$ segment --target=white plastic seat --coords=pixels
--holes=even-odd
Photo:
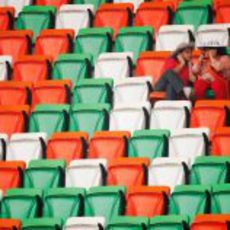
[[[143,0],[115,0],[112,2],[117,3],[132,3],[134,6],[134,10],[136,11],[141,3],[145,1]]]
[[[3,196],[3,192],[0,188],[0,202],[2,200]]]
[[[17,17],[18,15],[21,11],[22,11],[24,6],[30,5],[32,4],[32,0],[8,0],[6,4],[8,6],[13,6],[15,9],[15,13]]]
[[[66,5],[62,5],[57,13],[56,22],[56,28],[59,29],[65,29],[63,28],[69,29],[73,29],[75,32],[75,36],[78,32],[81,28],[85,28],[89,27],[91,22],[94,9],[93,5],[89,4],[85,4],[79,5],[81,4],[72,5],[68,4]]]
[[[149,102],[146,102],[142,103],[124,103],[116,105],[115,106],[110,115],[110,130],[113,131],[119,130],[121,131],[126,130],[132,132],[136,130],[147,129],[148,127],[148,119],[149,113],[151,106]]]
[[[93,230],[104,229],[105,223],[105,218],[103,217],[71,217],[69,218],[68,218],[65,225],[63,230]]]
[[[11,65],[12,61],[12,57],[10,56],[0,56],[0,81],[3,81],[8,79],[9,75],[9,69]]]
[[[77,160],[71,161],[69,166],[67,167],[66,172],[66,187],[78,187],[88,189],[95,186],[102,186],[104,183],[105,178],[104,171],[106,170],[107,166],[107,161],[104,159],[86,159],[82,160]]]
[[[159,51],[173,51],[182,43],[186,43],[191,42],[191,37],[193,36],[194,38],[194,26],[192,25],[164,25],[166,26],[162,26],[159,31],[156,42],[156,50]]]
[[[102,53],[98,58],[95,67],[95,78],[111,78],[115,81],[117,81],[131,76],[131,63],[133,58],[133,54],[129,52],[125,52],[119,53],[113,52],[115,53]]]
[[[139,103],[148,101],[149,98],[148,98],[151,87],[152,78],[147,76],[145,77],[133,77],[124,79],[115,83],[114,90],[114,99],[115,104],[120,103],[133,103],[131,102]]]
[[[1,0],[0,2],[0,6],[6,6],[7,4],[7,0]]]
[[[172,130],[169,139],[169,156],[172,157],[184,157],[189,158],[192,163],[196,157],[199,156],[205,155],[207,152],[208,145],[209,129],[207,128],[186,128],[184,129]]]
[[[188,120],[188,113],[191,111],[192,105],[190,101],[157,101],[154,107],[151,111],[150,120],[150,128],[153,129],[167,129],[172,130],[184,128],[187,126]]]
[[[187,170],[186,168],[189,163],[188,159],[184,158],[177,158],[163,157],[161,158],[157,158],[153,160],[149,168],[148,175],[148,185],[153,186],[169,186],[171,190],[172,192],[175,186],[185,184],[187,179]]]
[[[28,164],[30,160],[40,159],[43,157],[44,153],[44,149],[46,142],[47,138],[47,134],[45,133],[20,133],[16,134],[13,134],[10,139],[8,143],[7,148],[6,160],[20,160],[24,161]]]
[[[3,160],[4,156],[6,152],[6,148],[8,141],[8,135],[6,134],[0,133],[0,160]]]

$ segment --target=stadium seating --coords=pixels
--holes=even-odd
[[[14,0],[3,0],[3,2],[6,1],[5,5],[10,7],[14,7],[15,11],[15,16],[17,17],[19,13],[23,10],[24,7],[31,4],[32,2],[32,0],[26,0],[22,1]]]
[[[158,187],[144,186],[140,186],[138,187],[133,187],[128,189],[127,198],[126,211],[126,215],[129,216],[145,216],[150,218],[151,217],[159,215],[163,215],[166,214],[167,210],[167,203],[168,199],[167,198],[171,190],[167,187]]]
[[[117,158],[110,162],[109,166],[108,167],[108,171],[107,184],[110,185],[116,185],[127,186],[127,187],[131,186],[146,185],[147,183],[147,168],[149,164],[149,159],[145,158]]]
[[[110,52],[112,49],[112,42],[113,30],[110,28],[84,28],[86,29],[81,29],[79,30],[75,41],[74,52],[77,53],[88,53],[92,55],[93,57],[93,62],[95,63],[99,55],[104,52]]]
[[[30,161],[28,166],[24,173],[24,187],[27,188],[37,188],[44,189],[60,187],[64,185],[64,173],[65,161],[63,160],[33,160],[31,161]]]
[[[54,133],[49,140],[47,144],[46,153],[46,158],[49,159],[64,159],[68,165],[72,160],[77,159],[82,159],[86,154],[86,145],[88,138],[88,134],[83,132],[63,132],[59,133]]]
[[[13,67],[13,75],[12,79],[16,81],[30,82],[35,83],[39,81],[45,80],[50,76],[51,72],[51,65],[50,58],[45,56],[32,55],[28,55],[26,56],[20,56],[14,64]]]
[[[51,6],[56,6],[54,7],[59,8],[61,5],[70,3],[70,0],[35,0],[36,5]]]
[[[127,142],[131,135],[129,132],[121,131],[122,132],[116,131],[98,131],[100,132],[95,132],[92,138],[91,138],[88,150],[88,158],[103,158],[108,160],[109,161],[119,157],[125,157],[127,153]]]
[[[17,219],[8,219],[2,218],[0,224],[0,229],[8,230],[12,230],[12,229],[16,230],[20,230],[21,228],[21,221]]]
[[[39,189],[11,189],[6,192],[6,194],[1,203],[1,217],[4,218],[11,218],[23,220],[27,218],[31,218],[38,217],[41,213],[41,205],[42,191]]]
[[[171,133],[167,130],[138,130],[140,131],[135,131],[132,136],[129,140],[128,145],[128,153],[129,157],[145,157],[151,159],[158,157],[168,156],[168,138],[170,134]]]
[[[8,80],[11,74],[11,64],[12,60],[11,56],[0,56],[0,81],[7,80]]]
[[[103,216],[105,219],[107,223],[114,216],[116,216],[124,214],[125,204],[125,188],[116,186],[111,187],[107,186],[109,187],[99,187],[91,188],[87,193],[85,200],[85,216]]]
[[[4,31],[13,29],[14,21],[14,16],[15,12],[14,8],[10,7],[0,7],[0,31]]]
[[[66,170],[66,182],[65,180],[66,187],[77,187],[84,188],[88,189],[92,187],[101,186],[105,185],[106,175],[107,161],[104,159],[85,159],[83,160],[77,160],[71,161],[69,165]]]
[[[112,96],[113,80],[111,79],[84,79],[79,81],[76,85],[73,90],[73,96],[72,100],[73,104],[82,103],[112,103]]]
[[[216,23],[229,23],[230,21],[229,13],[227,12],[229,12],[230,4],[228,0],[219,0],[216,5],[217,5],[216,8],[216,15],[215,19]]]
[[[5,159],[6,154],[6,150],[8,141],[8,136],[6,134],[0,133],[0,161],[4,159]]]

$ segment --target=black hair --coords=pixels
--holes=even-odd
[[[227,50],[226,47],[206,47],[203,49],[213,49],[217,50],[217,55],[219,56],[226,55],[227,54]]]

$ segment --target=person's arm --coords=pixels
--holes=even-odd
[[[192,70],[193,67],[191,62],[190,61],[188,65],[189,71],[189,78],[192,83],[194,83],[196,81],[196,77],[194,73],[193,72],[193,68]]]
[[[192,70],[193,74],[197,75],[198,74],[201,72],[201,66],[204,59],[204,57],[205,56],[201,55],[198,60],[194,65],[193,63]]]
[[[178,55],[177,58],[179,62],[178,63],[172,70],[176,73],[180,73],[181,71],[184,67],[186,63],[182,56],[180,55]]]

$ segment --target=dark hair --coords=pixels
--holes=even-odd
[[[206,50],[209,49],[213,49],[217,50],[217,55],[219,56],[226,55],[227,54],[227,50],[226,47],[206,47],[202,49]]]

